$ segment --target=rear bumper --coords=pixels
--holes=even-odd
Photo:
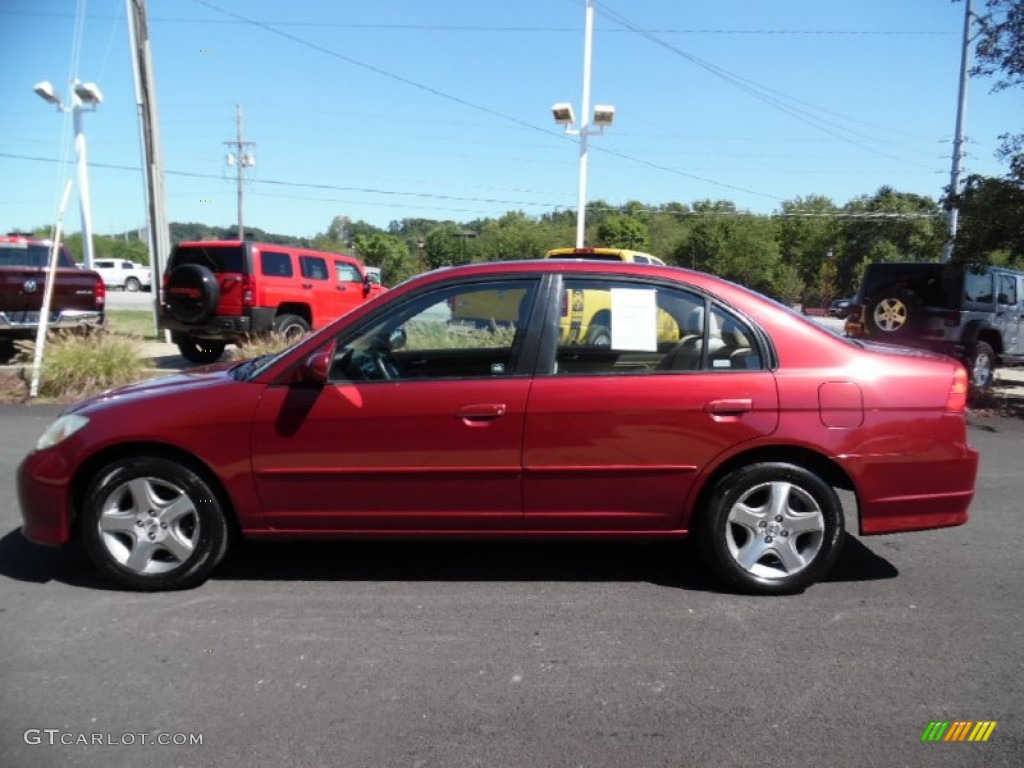
[[[171,331],[175,334],[203,339],[220,339],[231,343],[249,335],[267,332],[271,330],[275,314],[274,308],[254,308],[245,315],[217,315],[211,321],[201,324],[189,324],[177,320],[165,313],[161,315],[161,327]]]
[[[909,457],[869,457],[847,458],[842,462],[853,477],[858,477],[858,500],[860,512],[860,534],[871,535],[915,531],[963,525],[968,519],[968,508],[974,496],[979,460],[979,453],[969,446],[964,446],[960,455],[937,460],[933,456]]]
[[[95,310],[60,310],[51,313],[48,325],[48,330],[74,330],[103,328],[105,320],[104,312]],[[0,335],[11,337],[32,338],[36,335],[39,324],[39,312],[0,312]]]

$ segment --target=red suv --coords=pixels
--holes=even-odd
[[[373,295],[362,263],[352,256],[321,252],[299,247],[236,240],[179,243],[172,252],[165,272],[161,325],[172,332],[172,338],[185,358],[196,363],[212,363],[220,357],[227,343],[236,343],[249,335],[273,331],[291,338],[298,338],[346,313]]]

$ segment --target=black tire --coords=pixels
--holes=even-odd
[[[972,346],[964,362],[967,369],[971,393],[980,394],[988,391],[992,386],[994,379],[994,372],[996,364],[996,355],[992,347],[987,342],[979,341]]]
[[[124,290],[130,292],[138,292],[141,288],[141,283],[137,278],[133,277],[129,277],[125,282],[124,286]]]
[[[226,348],[226,342],[222,340],[199,339],[194,337],[180,337],[176,339],[176,343],[182,356],[191,362],[199,364],[209,364],[218,361]]]
[[[591,325],[588,332],[586,340],[586,344],[596,346],[611,346],[611,333],[608,327],[601,325]]]
[[[207,267],[195,264],[184,264],[177,267],[170,273],[165,300],[170,315],[179,322],[195,325],[199,325],[207,322],[214,317],[220,298],[220,288],[216,275]]]
[[[276,316],[272,324],[272,331],[284,337],[287,341],[292,342],[296,341],[310,332],[310,326],[302,317],[291,314],[282,314]]]
[[[800,592],[823,576],[833,564],[840,550],[844,529],[841,504],[833,488],[816,474],[800,466],[778,462],[748,464],[729,473],[715,485],[708,504],[696,526],[699,546],[709,565],[732,587],[747,593],[778,595]]]
[[[879,297],[871,300],[865,307],[864,320],[873,336],[879,340],[894,339],[912,335],[917,332],[924,318],[923,305],[921,299],[914,291],[900,287],[891,287],[879,291]]]
[[[191,469],[171,460],[143,456],[118,460],[103,468],[89,487],[82,508],[80,526],[84,548],[97,567],[121,586],[142,591],[185,589],[201,584],[225,556],[229,538],[227,520],[219,499],[206,481]]]

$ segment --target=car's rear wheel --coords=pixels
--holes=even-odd
[[[133,277],[129,277],[125,282],[124,289],[129,292],[138,292],[141,287],[141,283],[137,278]]]
[[[191,362],[199,364],[206,364],[213,363],[220,359],[226,347],[226,342],[221,340],[201,339],[194,337],[188,336],[176,338],[176,343],[182,356]]]
[[[826,573],[838,556],[844,529],[841,504],[833,488],[816,474],[802,467],[787,463],[767,462],[748,465],[730,472],[715,485],[707,509],[697,528],[701,548],[709,563],[724,580],[741,591],[762,594],[787,594],[801,591]]]
[[[282,314],[275,317],[272,326],[272,331],[282,336],[289,342],[294,342],[306,335],[310,330],[310,326],[302,317],[291,314]]]
[[[970,378],[970,384],[972,391],[978,393],[987,391],[993,385],[996,356],[994,350],[988,343],[979,341],[972,346],[965,362]]]
[[[134,457],[113,462],[100,471],[87,492],[81,515],[81,530],[84,547],[99,569],[125,587],[146,591],[191,588],[203,582],[222,559],[228,544],[227,520],[218,497],[207,482],[193,470],[174,461],[155,457]]]

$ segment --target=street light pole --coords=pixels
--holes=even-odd
[[[34,85],[34,91],[47,102],[56,106],[59,111],[72,113],[75,136],[74,142],[79,186],[79,197],[82,223],[83,263],[85,268],[91,269],[93,265],[93,236],[90,193],[88,173],[87,148],[82,113],[87,104],[94,111],[103,99],[101,91],[95,83],[85,83],[75,80],[72,84],[71,106],[65,106],[49,81],[43,81]]]
[[[586,0],[583,85],[581,122],[578,129],[572,128],[575,118],[571,104],[563,102],[553,105],[552,112],[556,123],[565,127],[566,134],[580,136],[579,188],[578,193],[576,248],[583,248],[585,239],[588,163],[588,139],[590,135],[602,134],[605,127],[609,126],[613,123],[615,108],[609,105],[596,105],[593,110],[593,118],[591,122],[590,93],[591,82],[593,23],[594,13],[593,0]]]
[[[586,4],[583,78],[581,110],[579,180],[576,241],[575,247],[580,248],[584,247],[586,211],[586,192],[588,169],[588,147],[592,52],[593,20],[594,15],[593,0],[587,0]]]
[[[74,141],[76,156],[82,231],[83,264],[86,269],[92,269],[94,261],[94,250],[91,205],[91,197],[88,172],[87,145],[84,130],[82,114],[83,103],[76,92],[72,97],[72,111],[75,137]]]

